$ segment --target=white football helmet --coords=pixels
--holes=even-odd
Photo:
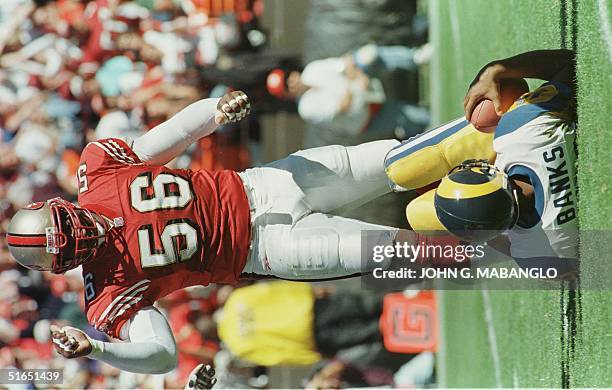
[[[56,273],[63,273],[82,264],[86,261],[93,258],[106,240],[106,233],[109,229],[109,225],[103,217],[96,213],[86,209],[78,207],[60,198],[56,198],[43,202],[33,203],[19,210],[12,218],[8,228],[7,237],[7,243],[12,256],[22,265],[31,269]]]

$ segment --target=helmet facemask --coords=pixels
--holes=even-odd
[[[106,233],[108,229],[108,225],[103,217],[86,209],[78,207],[60,198],[55,198],[48,202],[54,227],[49,227],[46,232],[47,240],[47,251],[54,254],[53,266],[51,272],[56,273],[63,273],[78,266],[95,257],[100,247],[106,240]]]

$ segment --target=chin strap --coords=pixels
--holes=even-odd
[[[119,230],[123,228],[125,224],[123,217],[118,217],[111,219],[101,214],[98,214],[105,223],[104,225],[106,235],[107,233],[107,236],[109,232],[113,230]]]
[[[509,226],[507,230],[512,229],[518,222],[520,215],[519,189],[512,179],[508,178],[511,188],[511,192],[514,199],[513,200],[514,205],[515,209],[514,210],[513,221],[511,226]]]
[[[104,230],[105,228],[104,235],[104,243],[98,246],[98,251],[103,252],[106,248],[106,244],[110,241],[110,237],[113,231],[120,231],[124,227],[125,223],[123,217],[118,217],[111,219],[101,214],[97,214],[101,219]]]
[[[112,220],[112,227],[117,228],[122,228],[124,225],[124,219],[121,217],[117,217]]]

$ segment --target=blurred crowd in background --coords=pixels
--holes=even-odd
[[[306,147],[339,142],[346,145],[388,137],[407,138],[423,131],[429,122],[428,111],[419,104],[418,71],[431,58],[431,48],[427,43],[427,19],[417,15],[415,1],[379,0],[368,4],[385,17],[376,25],[365,5],[353,0],[343,3],[362,13],[358,23],[372,24],[372,35],[351,34],[350,19],[338,25],[338,3],[330,0],[311,0],[304,54],[270,46],[270,33],[260,25],[264,10],[264,0],[35,0],[1,0],[0,5],[0,223],[4,232],[13,213],[25,204],[58,196],[75,201],[77,185],[75,175],[81,151],[88,141],[111,137],[134,138],[161,123],[190,103],[205,97],[219,97],[231,90],[241,89],[251,96],[253,115],[240,123],[222,127],[215,135],[202,140],[170,164],[178,168],[240,170],[263,162],[260,116],[286,112],[301,116],[307,127]],[[132,375],[90,359],[64,360],[52,350],[48,332],[49,323],[71,324],[102,340],[104,336],[88,326],[83,311],[83,286],[79,268],[64,275],[29,272],[11,260],[4,238],[0,238],[0,367],[40,368],[63,367],[65,388],[183,387],[190,370],[200,363],[214,364],[220,377],[219,387],[265,387],[270,385],[266,367],[284,364],[316,365],[300,384],[318,388],[373,385],[424,384],[431,380],[431,356],[386,356],[378,366],[341,353],[346,348],[363,347],[358,356],[375,356],[370,348],[380,343],[375,331],[327,351],[317,350],[318,325],[327,316],[323,302],[333,297],[349,303],[367,298],[328,288],[306,286],[295,290],[295,298],[308,300],[301,307],[311,308],[299,322],[304,336],[315,335],[313,340],[304,339],[300,349],[287,352],[298,360],[269,361],[227,347],[232,337],[224,307],[233,298],[235,287],[221,286],[200,287],[174,293],[159,303],[169,318],[180,352],[178,369],[166,376]],[[366,322],[377,329],[381,298],[377,296]],[[424,377],[415,380],[413,368],[402,367],[410,358]],[[268,309],[283,312],[286,301]],[[329,25],[346,31],[330,31]],[[345,321],[355,321],[349,312]]]

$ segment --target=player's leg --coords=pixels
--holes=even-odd
[[[431,184],[441,179],[455,166],[468,159],[486,159],[492,162],[495,158],[495,153],[493,149],[493,134],[483,133],[477,130],[465,118],[460,118],[425,132],[404,142],[389,152],[385,159],[385,168],[389,179],[398,186],[408,189],[417,189]]]
[[[390,150],[400,143],[395,140],[382,140],[349,147],[335,145],[309,149],[294,153],[287,157],[267,165],[267,167],[284,171],[290,174],[299,192],[303,193],[303,199],[314,212],[328,212],[346,207],[356,207],[390,191],[384,168],[384,158]]]
[[[287,279],[297,279],[301,280],[329,278],[352,275],[368,271],[376,267],[386,267],[390,259],[376,264],[369,256],[362,266],[362,232],[367,231],[367,246],[380,245],[393,245],[398,229],[390,227],[366,223],[361,221],[318,213],[314,213],[302,218],[294,225],[283,223],[267,224],[265,220],[259,220],[254,232],[254,246],[251,252],[244,272],[262,275],[271,275]]]

